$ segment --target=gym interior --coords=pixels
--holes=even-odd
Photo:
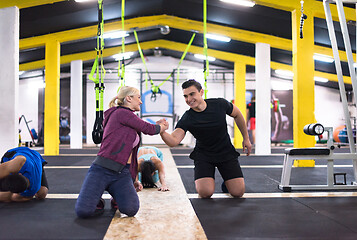
[[[0,47],[1,51],[0,100],[0,152],[1,156],[10,148],[26,146],[39,152],[48,163],[45,168],[50,190],[45,201],[33,200],[22,203],[0,203],[0,239],[355,239],[357,234],[355,223],[357,216],[356,91],[356,1],[350,0],[254,0],[126,0],[18,0],[0,2]],[[168,132],[172,132],[181,116],[189,109],[182,95],[181,84],[188,79],[195,79],[204,86],[207,98],[224,98],[238,107],[245,117],[248,104],[255,98],[256,106],[256,121],[255,138],[251,155],[247,156],[242,147],[242,137],[232,118],[227,117],[228,132],[234,146],[240,154],[239,161],[245,178],[245,195],[241,198],[234,198],[221,190],[222,178],[217,170],[215,177],[215,192],[209,200],[198,197],[194,182],[194,162],[188,157],[195,146],[195,138],[188,132],[179,146],[170,148],[157,136],[142,135],[142,146],[157,146],[164,154],[168,192],[146,189],[138,193],[140,200],[140,209],[136,217],[128,217],[110,208],[110,194],[103,194],[106,204],[104,215],[89,219],[81,219],[76,216],[74,206],[87,171],[98,153],[100,145],[94,143],[91,135],[99,107],[105,111],[120,86],[127,85],[140,89],[142,105],[138,116],[151,124],[164,117],[169,123]],[[97,106],[98,97],[104,103],[102,107]],[[102,97],[96,90],[99,83]],[[248,131],[253,143],[253,131]]]

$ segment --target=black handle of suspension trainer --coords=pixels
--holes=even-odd
[[[96,117],[95,122],[93,127],[92,136],[93,142],[96,144],[98,144],[102,142],[104,128],[103,130],[103,111],[97,111],[96,113]]]

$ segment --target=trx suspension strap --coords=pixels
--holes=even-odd
[[[171,78],[174,73],[175,69],[173,69],[173,70],[165,80],[157,86],[154,85],[153,84],[151,89],[152,93],[151,100],[154,101],[156,101],[156,95],[157,93],[161,95],[162,94],[160,88],[167,80]],[[178,74],[177,79],[177,84],[179,84],[179,68],[189,49],[193,41],[196,34],[197,33],[194,33],[191,38],[188,45],[187,45],[185,50],[181,57],[181,58],[176,69],[177,69]]]
[[[97,55],[92,68],[89,78],[91,80],[95,83],[96,105],[96,117],[92,133],[92,138],[94,143],[97,144],[101,143],[103,135],[103,101],[104,83],[105,71],[103,63],[103,58],[104,40],[103,35],[104,29],[103,8],[103,0],[98,0],[98,19],[97,42],[97,47],[96,49]],[[94,73],[96,75],[94,78]]]
[[[186,55],[195,37],[196,33],[194,33],[191,38],[187,46],[186,47],[185,51],[183,53],[176,69],[177,69],[178,74],[177,79],[177,84],[179,84],[179,70],[180,66]],[[174,69],[166,79],[161,83],[157,86],[152,86],[152,92],[155,99],[156,101],[156,93],[159,92],[161,95],[161,91],[160,88],[167,80],[171,78],[174,73],[175,69]],[[157,92],[155,92],[156,90]]]
[[[204,75],[204,88],[205,100],[207,97],[207,80],[209,73],[209,65],[207,49],[208,48],[207,44],[207,40],[206,36],[207,32],[207,0],[204,0],[203,12],[203,16],[204,34],[204,52],[203,50],[204,55],[206,58],[204,62],[204,71],[203,69]]]
[[[143,64],[145,68],[145,78],[146,90],[148,87],[148,80],[147,82],[148,76],[150,81],[152,94],[151,96],[151,100],[153,101],[156,101],[156,94],[162,94],[161,91],[158,86],[155,86],[153,81],[151,78],[147,68],[145,59],[138,39],[137,33],[134,29],[134,34],[137,44],[139,53],[142,60]]]
[[[147,68],[145,59],[141,48],[139,43],[137,34],[135,30],[134,29],[134,34],[137,44],[139,53],[142,60],[143,64],[145,68],[146,75],[145,76],[145,80],[146,88],[148,88],[147,81],[148,79],[147,78],[149,77],[151,85],[152,86],[154,85],[153,81],[150,76]]]
[[[194,32],[182,56],[177,67],[177,84],[179,84],[179,70],[180,66],[186,55],[195,37],[196,33]],[[169,77],[173,76],[172,75],[172,73],[171,73]],[[167,77],[166,81],[168,79]]]
[[[125,36],[123,36],[122,39],[122,44],[121,48],[122,60],[119,60],[118,67],[118,76],[120,80],[120,85],[117,91],[118,93],[122,86],[125,86],[125,61],[124,57],[125,49]],[[122,0],[121,13],[121,17],[122,31],[124,31],[124,25],[125,7],[125,0]]]
[[[152,96],[151,94],[151,99],[152,101],[156,101],[156,95],[159,94],[161,95],[162,93],[160,89],[160,88],[167,80],[171,78],[175,70],[175,68],[170,74],[163,82],[156,86],[150,76],[147,68],[145,59],[138,39],[136,31],[134,29],[134,33],[138,48],[138,50],[145,68],[146,74],[145,80],[146,82],[146,89],[148,88],[147,83],[147,77],[149,77],[151,86]],[[177,67],[178,73],[178,77],[179,75],[179,68],[189,49],[195,37],[196,33],[194,33],[191,38],[181,58]],[[177,83],[179,83],[179,79],[177,79]]]

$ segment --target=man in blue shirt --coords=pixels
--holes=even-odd
[[[34,196],[38,199],[44,199],[48,192],[48,186],[46,177],[44,172],[43,167],[47,162],[42,157],[39,153],[26,147],[19,147],[7,151],[1,159],[0,170],[0,202],[18,202],[31,200]]]

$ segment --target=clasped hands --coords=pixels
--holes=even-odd
[[[161,128],[160,131],[160,133],[162,133],[168,129],[169,125],[169,124],[166,120],[166,118],[165,120],[164,118],[159,120],[155,123],[158,124],[159,124]]]

